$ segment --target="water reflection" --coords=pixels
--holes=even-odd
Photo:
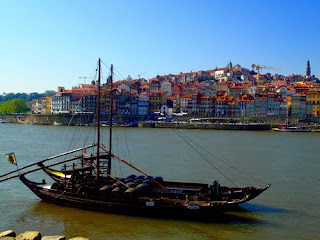
[[[239,207],[239,211],[253,212],[260,213],[289,213],[289,210],[281,208],[277,208],[269,206],[256,204],[246,203],[245,203],[240,206],[242,207]]]
[[[265,223],[249,212],[230,212],[222,214],[210,219],[183,220],[175,219],[159,219],[131,216],[103,213],[81,210],[52,204],[43,202],[35,202],[29,212],[25,214],[31,217],[37,226],[42,229],[42,233],[49,235],[61,234],[68,237],[81,236],[88,237],[91,239],[124,239],[122,238],[135,239],[163,238],[178,239],[188,236],[197,236],[193,239],[207,239],[208,236],[213,236],[217,239],[228,239],[225,230],[232,231],[236,231],[241,227],[241,231],[256,231],[255,226]],[[27,217],[21,215],[21,219]]]

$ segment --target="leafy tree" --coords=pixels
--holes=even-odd
[[[23,99],[19,98],[17,99],[12,99],[12,100],[1,103],[0,104],[0,113],[6,113],[4,114],[15,113],[24,113],[30,110],[27,106],[25,101]]]
[[[44,94],[46,98],[47,97],[50,97],[56,94],[56,92],[52,90],[46,90]]]

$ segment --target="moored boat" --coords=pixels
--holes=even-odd
[[[284,132],[311,132],[311,129],[307,128],[303,126],[291,126],[285,125],[281,125],[277,128],[272,129],[275,131]]]

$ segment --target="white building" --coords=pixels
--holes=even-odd
[[[160,90],[163,91],[167,91],[167,95],[168,97],[172,95],[172,85],[169,81],[165,81],[161,83]]]

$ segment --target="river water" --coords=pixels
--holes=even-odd
[[[93,240],[112,239],[257,239],[320,239],[320,163],[319,159],[320,153],[320,133],[289,133],[262,131],[180,130],[178,133],[171,129],[116,128],[113,135],[114,142],[113,147],[114,152],[153,176],[161,176],[166,180],[189,181],[211,183],[216,179],[223,185],[235,184],[239,186],[251,185],[262,186],[271,183],[271,188],[252,201],[242,205],[243,211],[227,213],[224,219],[207,222],[136,217],[87,211],[43,203],[17,179],[0,183],[0,231],[14,229],[17,233],[30,230],[38,230],[44,235],[64,235],[68,237],[81,236],[88,237]],[[90,127],[76,127],[0,124],[0,175],[15,169],[14,165],[8,163],[5,157],[5,153],[14,152],[20,167],[59,153],[94,142],[92,135],[94,129]],[[114,163],[115,174],[125,176],[131,172],[125,167],[118,168],[118,163]],[[34,180],[42,180],[45,176],[41,171],[27,175]],[[103,129],[103,136],[107,135],[109,129]]]

